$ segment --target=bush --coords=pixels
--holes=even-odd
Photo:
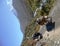
[[[27,3],[30,9],[34,12],[36,9],[36,8],[40,6],[40,1],[42,0],[27,0]]]

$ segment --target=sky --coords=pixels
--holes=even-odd
[[[0,0],[0,46],[21,46],[21,43],[23,39],[23,35],[20,28],[20,24],[17,18],[14,14],[12,10],[13,9],[12,5],[11,1],[12,3],[12,0]]]

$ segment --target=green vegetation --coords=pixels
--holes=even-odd
[[[25,34],[25,38],[29,37],[31,41],[33,39],[31,38],[34,32],[38,32],[40,28],[40,25],[36,24],[36,22],[37,16],[34,18],[33,19],[30,24],[26,27]],[[21,46],[29,46],[28,42],[26,42],[30,40],[24,39],[23,45]]]
[[[42,7],[41,13],[43,13],[40,15],[48,15],[51,8],[52,6],[53,8],[53,4],[55,0],[47,0],[46,5]]]
[[[32,20],[29,25],[26,27],[26,30],[25,30],[25,36],[23,42],[22,42],[22,46],[29,46],[28,41],[30,41],[29,43],[33,41],[30,41],[31,40],[33,39],[31,38],[34,32],[38,32],[40,28],[40,25],[36,24],[36,19],[39,18],[40,16],[48,15],[51,8],[51,7],[53,7],[53,4],[55,0],[47,0],[46,5],[43,6],[42,10],[41,10],[40,9],[37,11],[37,15]],[[36,8],[40,6],[40,2],[41,2],[41,0],[27,0],[27,3],[29,5],[29,7],[33,13],[36,10]],[[28,40],[26,37],[29,37],[30,40]],[[31,46],[31,45],[30,45]]]
[[[40,4],[41,0],[27,0],[28,7],[32,10],[33,13],[36,9],[36,8],[40,6]]]

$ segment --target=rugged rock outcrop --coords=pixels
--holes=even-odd
[[[24,32],[26,27],[31,20],[33,18],[31,13],[29,11],[26,6],[25,0],[12,0],[13,6],[15,9],[17,13],[17,15],[16,15],[20,23],[21,28],[22,32]]]

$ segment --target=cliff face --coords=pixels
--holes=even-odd
[[[21,28],[22,32],[24,32],[26,27],[32,18],[32,15],[29,11],[26,6],[25,0],[12,0],[13,4],[13,6],[15,9],[17,13],[17,15],[16,15],[20,23]]]

